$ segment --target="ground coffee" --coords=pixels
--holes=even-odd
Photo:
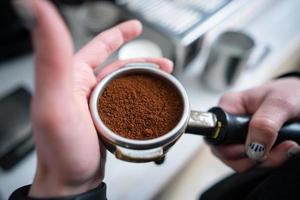
[[[107,127],[116,133],[122,136],[130,139],[143,140],[155,138],[164,135],[176,126],[182,115],[183,109],[183,105],[181,97],[178,91],[172,85],[165,81],[151,75],[139,74],[137,75],[128,75],[112,80],[108,85],[101,96],[98,103],[98,110],[100,114],[100,117]]]

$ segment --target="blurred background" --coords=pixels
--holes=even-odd
[[[144,26],[144,32],[139,38],[125,45],[109,59],[107,63],[117,59],[122,59],[136,57],[166,57],[174,61],[175,65],[174,75],[180,80],[185,87],[189,96],[192,109],[199,110],[207,110],[211,107],[216,105],[221,95],[225,92],[246,89],[263,83],[282,73],[298,69],[300,65],[300,1],[296,0],[170,0],[119,0],[111,1],[89,0],[55,0],[55,4],[63,16],[72,33],[75,45],[77,49],[83,46],[89,40],[102,31],[122,21],[133,18],[141,20]],[[10,0],[0,0],[0,149],[0,200],[7,199],[13,190],[19,187],[32,182],[36,165],[36,157],[32,136],[29,107],[33,89],[33,55],[28,29],[21,23],[10,4]],[[108,153],[105,182],[108,186],[108,199],[136,199],[140,200],[157,199],[196,199],[208,187],[225,176],[233,172],[213,156],[201,137],[193,135],[184,135],[169,152],[164,162],[160,166],[153,163],[140,164],[130,163],[118,160],[112,154]]]

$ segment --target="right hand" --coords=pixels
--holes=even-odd
[[[273,146],[276,140],[278,132],[284,123],[291,119],[300,118],[300,79],[293,77],[288,77],[284,78],[278,79],[259,87],[240,92],[227,93],[220,99],[219,106],[230,113],[240,115],[251,115],[252,117],[249,125],[249,129],[246,144],[223,145],[211,147],[213,154],[220,158],[223,162],[238,172],[244,172],[260,162],[262,167],[275,167],[280,165],[286,161],[289,157],[289,152],[294,154],[300,152],[298,144],[292,141],[285,141],[275,146]],[[254,151],[256,146],[260,147],[260,151]],[[251,151],[251,144],[255,146]]]

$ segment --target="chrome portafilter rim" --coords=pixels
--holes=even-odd
[[[90,109],[93,120],[97,130],[102,137],[111,144],[122,147],[130,149],[143,150],[152,149],[164,146],[171,143],[175,141],[183,134],[189,120],[190,111],[190,107],[187,94],[184,88],[180,82],[176,78],[169,74],[157,68],[157,66],[151,63],[131,63],[126,65],[120,69],[108,75],[101,81],[97,85],[92,93],[90,100]],[[119,135],[110,130],[101,119],[98,110],[98,101],[106,87],[111,81],[118,77],[124,76],[128,74],[150,74],[158,77],[167,81],[175,87],[178,91],[182,98],[183,107],[182,116],[177,125],[171,130],[167,133],[159,137],[153,139],[145,140],[135,140],[126,138]]]

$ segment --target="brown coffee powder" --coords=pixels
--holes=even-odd
[[[122,136],[130,139],[143,140],[155,138],[164,135],[176,126],[180,119],[183,111],[182,100],[180,94],[172,85],[165,81],[150,75],[139,74],[137,75],[128,75],[112,80],[107,86],[99,100],[98,105],[98,110],[100,114],[100,117],[109,129]]]

